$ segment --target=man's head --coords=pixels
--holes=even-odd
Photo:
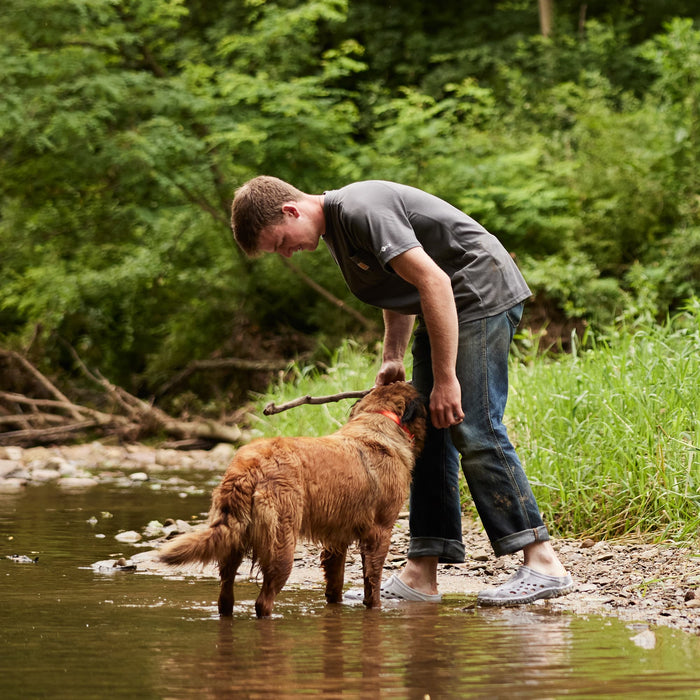
[[[299,202],[305,197],[304,193],[280,179],[269,176],[258,176],[248,181],[235,192],[232,208],[231,224],[235,240],[248,256],[254,256],[260,252],[260,235],[264,230],[282,223],[285,217],[284,204],[291,202]]]

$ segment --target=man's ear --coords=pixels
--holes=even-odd
[[[282,207],[282,211],[284,215],[288,215],[299,219],[300,213],[297,203],[293,201],[283,203]]]

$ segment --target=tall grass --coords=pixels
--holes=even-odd
[[[547,522],[564,535],[602,537],[641,536],[682,540],[700,536],[700,314],[697,304],[661,326],[649,324],[633,331],[620,331],[603,340],[575,344],[573,353],[556,361],[542,359],[513,367],[508,411],[513,436]]]
[[[605,538],[638,537],[649,539],[691,540],[700,537],[700,303],[660,326],[652,324],[609,334],[607,338],[576,341],[572,354],[554,359],[537,355],[526,364],[514,360],[511,370],[511,391],[506,417],[512,438],[524,464],[548,526],[560,536]],[[349,341],[329,358],[327,372],[295,366],[290,368],[294,379],[275,384],[259,401],[260,411],[269,400],[279,403],[306,395],[322,395],[371,387],[380,362],[377,354]],[[305,406],[262,419],[257,429],[264,435],[319,435],[331,432],[345,421],[352,402],[345,401],[317,406]]]

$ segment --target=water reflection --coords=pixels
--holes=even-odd
[[[166,580],[158,576],[127,573],[107,576],[87,568],[92,562],[135,550],[113,539],[119,529],[140,529],[153,518],[184,517],[207,509],[208,495],[200,501],[136,490],[127,495],[107,489],[81,495],[61,494],[49,487],[0,501],[0,625],[0,673],[3,699],[46,697],[80,700],[88,698],[294,698],[311,695],[326,698],[582,698],[587,697],[700,698],[700,638],[660,628],[654,648],[642,648],[631,641],[642,629],[612,620],[551,613],[546,605],[503,610],[474,608],[472,599],[448,595],[440,605],[387,603],[382,610],[365,610],[361,604],[326,606],[320,583],[311,589],[285,588],[279,596],[272,619],[255,620],[254,603],[259,588],[250,582],[237,583],[234,618],[220,621],[216,610],[217,583],[214,579]],[[20,565],[3,558],[15,552],[39,554],[39,563]],[[98,513],[111,511],[115,517],[103,521]],[[97,512],[98,526],[86,522]]]
[[[306,694],[327,698],[486,698],[611,697],[665,698],[698,696],[700,682],[695,667],[677,666],[635,646],[630,640],[631,631],[617,621],[585,620],[541,610],[474,610],[467,600],[448,599],[444,605],[394,604],[380,611],[368,611],[352,606],[312,607],[309,592],[297,591],[278,617],[259,621],[252,618],[252,601],[256,592],[250,594],[250,610],[228,620],[216,620],[215,645],[188,644],[188,649],[169,658],[163,667],[163,693],[169,696],[193,681],[190,689],[200,688],[201,697],[288,698]],[[698,660],[698,639],[685,637]]]

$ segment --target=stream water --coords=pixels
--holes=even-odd
[[[473,609],[466,598],[448,595],[442,604],[388,604],[380,611],[367,611],[360,605],[326,606],[321,587],[283,589],[271,619],[255,620],[253,605],[258,586],[248,582],[237,583],[234,619],[220,620],[216,611],[217,583],[212,579],[171,579],[147,574],[120,572],[105,575],[90,568],[93,562],[138,551],[114,538],[121,530],[142,530],[148,521],[198,516],[209,508],[210,483],[186,492],[163,489],[155,491],[144,484],[130,489],[104,485],[82,493],[65,493],[53,485],[33,487],[17,495],[0,495],[0,697],[6,700],[30,698],[287,698],[316,695],[325,698],[700,698],[700,638],[667,629],[655,629],[655,645],[640,644],[637,635],[646,628],[611,619],[547,613],[546,609]],[[6,557],[17,553],[39,558],[36,563],[16,563]]]

